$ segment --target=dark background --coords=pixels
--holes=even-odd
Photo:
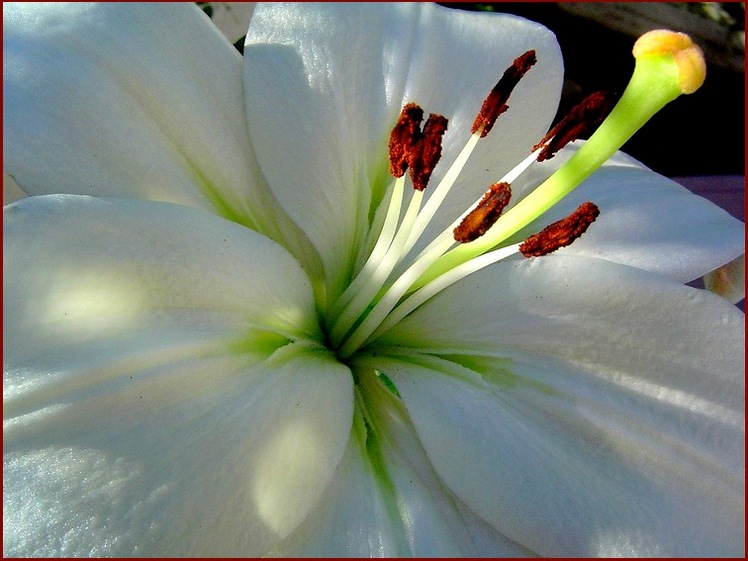
[[[665,176],[744,175],[745,101],[744,52],[738,52],[739,67],[713,63],[707,56],[707,78],[703,86],[694,94],[681,96],[656,115],[622,149]],[[543,24],[556,34],[565,62],[565,85],[559,114],[563,114],[575,103],[593,91],[606,90],[620,97],[633,71],[634,61],[631,51],[635,38],[592,20],[573,15],[561,8],[562,4],[549,2],[494,3],[441,3],[446,6],[457,9],[492,11],[515,14]],[[720,3],[739,21],[724,32],[727,37],[744,27],[744,8],[738,3]],[[684,31],[674,22],[670,29]],[[715,25],[714,21],[705,21],[705,25]]]

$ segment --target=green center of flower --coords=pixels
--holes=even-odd
[[[404,107],[390,137],[390,172],[394,178],[385,217],[376,242],[365,264],[330,310],[326,327],[332,347],[345,360],[440,291],[468,275],[509,256],[540,257],[569,244],[584,233],[600,212],[592,202],[583,203],[575,212],[520,243],[507,244],[508,239],[549,210],[610,158],[650,117],[679,95],[695,91],[705,79],[705,64],[700,49],[685,35],[668,31],[651,31],[640,38],[634,46],[635,70],[624,93],[603,121],[610,105],[607,96],[595,92],[576,107],[535,146],[529,155],[489,188],[482,197],[417,254],[412,251],[468,161],[477,143],[489,133],[498,117],[509,108],[507,102],[514,87],[536,62],[534,50],[518,56],[487,96],[471,128],[472,135],[424,204],[424,191],[441,156],[441,141],[447,129],[447,118],[431,113],[422,128],[423,110],[412,102]],[[511,185],[533,162],[547,160],[568,143],[600,125],[573,156],[528,195],[504,212],[511,200]],[[406,178],[409,174],[414,191],[407,208],[403,209]]]

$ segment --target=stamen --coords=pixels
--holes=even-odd
[[[336,322],[343,311],[368,282],[382,270],[381,264],[391,246],[396,234],[402,203],[405,180],[401,175],[395,183],[383,225],[374,247],[371,253],[359,272],[340,296],[331,309],[327,320]],[[328,329],[332,330],[332,326],[328,325]],[[389,270],[385,276],[389,274]]]
[[[403,107],[399,118],[391,133],[389,145],[390,173],[397,178],[401,178],[409,167],[414,189],[422,192],[426,187],[432,173],[441,156],[441,150],[442,138],[447,129],[448,121],[443,115],[430,114],[422,133],[420,125],[423,118],[423,111],[416,103],[409,103]]]
[[[534,49],[530,50],[515,59],[513,63],[505,72],[486,98],[473,124],[471,131],[474,134],[480,130],[481,139],[489,133],[498,117],[508,109],[507,100],[515,87],[526,73],[537,61]]]
[[[421,135],[420,124],[423,118],[423,111],[416,103],[409,103],[402,108],[398,121],[391,132],[389,145],[390,159],[390,174],[397,178],[403,176],[409,165],[414,147],[416,146]]]
[[[390,312],[375,331],[365,340],[364,344],[374,339],[396,324],[407,315],[436,294],[465,277],[496,262],[507,258],[517,253],[519,244],[513,244],[481,255],[448,271],[433,282],[428,284],[413,292]]]
[[[529,236],[519,247],[520,252],[526,257],[537,257],[546,255],[558,249],[569,245],[583,234],[599,215],[599,208],[591,202],[586,202],[581,205],[570,215],[548,226],[536,234]]]
[[[533,147],[532,151],[542,148],[537,158],[538,163],[551,158],[561,149],[571,142],[592,131],[601,123],[612,107],[613,101],[611,94],[603,92],[595,92],[573,107],[569,113],[547,133],[545,137]]]
[[[467,243],[475,240],[482,236],[498,219],[509,202],[511,195],[510,185],[506,183],[494,183],[487,191],[474,209],[467,214],[453,232],[455,240],[461,243]]]
[[[545,228],[522,243],[500,246],[567,195],[596,170],[658,110],[681,94],[693,92],[704,79],[704,65],[699,49],[686,37],[660,30],[635,47],[636,66],[631,80],[616,106],[589,139],[571,158],[514,206],[502,214],[511,196],[509,184],[536,160],[543,161],[598,123],[608,109],[608,97],[600,93],[593,94],[576,107],[516,166],[486,192],[477,206],[457,219],[412,259],[409,253],[449,191],[479,140],[490,131],[499,115],[508,109],[507,101],[513,89],[536,60],[534,51],[529,51],[516,59],[488,96],[475,121],[472,136],[421,209],[422,190],[415,191],[404,217],[399,221],[405,172],[409,167],[415,189],[423,188],[441,154],[441,140],[448,124],[444,117],[432,114],[421,132],[422,111],[416,104],[408,104],[403,110],[390,138],[391,172],[398,178],[380,236],[366,264],[333,307],[334,311],[328,323],[328,335],[340,358],[347,358],[391,327],[437,293],[475,271],[520,252],[526,257],[543,256],[569,245],[585,233],[601,212],[592,202],[585,203],[569,216]],[[391,274],[406,256],[411,259],[396,276]]]
[[[329,334],[333,342],[339,341],[353,325],[382,287],[392,271],[416,241],[420,232],[413,234],[413,228],[420,210],[424,190],[442,154],[442,139],[448,127],[448,120],[440,114],[430,114],[421,132],[420,123],[423,117],[423,110],[414,103],[409,103],[402,110],[399,118],[390,135],[390,173],[398,178],[390,207],[388,209],[383,228],[372,252],[363,267],[331,308]],[[397,222],[400,217],[400,205],[402,198],[403,177],[408,167],[415,192],[398,227]],[[435,195],[437,201],[444,197]]]
[[[437,259],[413,285],[422,287],[447,271],[497,246],[553,206],[593,173],[641,127],[657,112],[680,95],[690,93],[700,86],[705,76],[705,64],[701,52],[687,36],[667,31],[656,31],[645,35],[634,49],[636,62],[631,80],[614,108],[590,138],[574,155],[533,191],[506,212],[484,236],[472,243],[458,245]]]
[[[423,131],[412,151],[409,163],[410,167],[410,173],[414,189],[421,191],[425,189],[432,173],[441,156],[442,138],[447,129],[448,120],[440,114],[430,114]]]

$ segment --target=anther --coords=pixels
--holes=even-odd
[[[536,234],[529,236],[519,247],[520,252],[526,257],[537,257],[546,255],[558,249],[569,245],[584,233],[599,214],[599,208],[591,202],[586,202],[581,205],[570,215],[548,226]]]
[[[448,120],[440,114],[430,114],[422,132],[420,124],[423,118],[423,111],[416,103],[409,103],[403,107],[399,118],[391,133],[389,145],[390,173],[397,178],[401,178],[409,167],[414,189],[420,191],[424,190],[433,171],[441,156],[442,138],[447,129]]]
[[[413,148],[418,142],[421,135],[420,124],[423,118],[423,111],[416,103],[409,103],[403,107],[398,120],[391,133],[389,144],[390,172],[394,177],[399,177],[403,176],[408,167]]]
[[[571,110],[563,119],[552,128],[542,140],[533,147],[532,151],[542,148],[537,158],[538,163],[551,158],[561,149],[571,142],[593,131],[604,119],[610,111],[613,105],[613,100],[610,94],[603,92],[595,92],[587,97],[575,106]]]
[[[441,156],[442,138],[447,129],[448,120],[440,114],[430,114],[426,122],[422,135],[411,153],[412,156],[409,161],[411,177],[414,189],[421,191],[425,189],[432,173]]]
[[[535,51],[531,50],[516,58],[512,64],[505,72],[486,98],[473,124],[471,131],[474,134],[480,130],[481,139],[489,133],[498,117],[508,109],[507,100],[515,87],[526,73],[537,61]]]
[[[506,183],[497,183],[492,185],[474,209],[470,211],[453,231],[454,238],[457,242],[466,243],[473,241],[484,235],[489,228],[496,222],[509,202],[511,195],[510,185]]]

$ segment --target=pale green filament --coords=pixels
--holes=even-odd
[[[338,316],[343,309],[361,289],[369,275],[376,271],[381,261],[388,251],[397,231],[397,227],[404,193],[405,176],[401,176],[395,181],[386,216],[379,236],[369,257],[359,273],[336,302],[330,314],[333,318]]]
[[[365,310],[373,299],[385,284],[391,272],[403,257],[403,248],[407,240],[409,229],[419,209],[423,195],[421,191],[415,191],[402,222],[400,229],[391,242],[386,244],[386,250],[380,259],[376,261],[370,259],[367,263],[373,263],[372,267],[364,267],[348,288],[339,301],[342,309],[334,319],[334,323],[330,333],[331,342],[336,343],[342,339]],[[400,216],[398,207],[396,215]]]
[[[435,189],[422,210],[423,191],[414,191],[408,208],[397,232],[393,237],[389,230],[389,226],[395,227],[400,211],[400,199],[391,199],[384,225],[374,250],[362,269],[348,288],[336,303],[331,315],[332,323],[330,338],[334,344],[340,342],[382,289],[391,273],[417,242],[463,169],[480,139],[480,132],[471,136],[450,168]],[[396,188],[402,190],[404,175],[396,183]],[[448,249],[449,245],[442,248],[439,255]],[[395,221],[390,223],[391,216]]]
[[[364,343],[374,339],[389,329],[422,304],[441,291],[470,274],[519,252],[519,243],[504,247],[488,252],[458,266],[442,275],[430,283],[412,293],[392,310],[372,334],[368,337]]]
[[[401,299],[413,286],[418,279],[433,263],[456,243],[453,236],[453,230],[471,210],[467,210],[445,230],[440,234],[414,259],[413,263],[397,280],[381,298],[347,341],[346,346],[341,352],[347,352],[347,348],[356,349],[374,336],[370,332],[376,328],[376,334],[384,331],[384,322],[388,327],[395,324],[389,318],[394,313],[398,320],[439,291],[474,271],[516,252],[516,248],[509,252],[492,252],[493,260],[488,259],[474,260],[468,266],[456,268],[449,272],[451,281],[444,282],[439,278],[397,306]],[[536,159],[539,148],[523,160],[503,177],[500,182],[513,182]],[[485,263],[476,269],[471,269],[471,266],[478,263]],[[475,139],[480,138],[480,130],[471,137]],[[403,309],[393,311],[396,306]],[[465,165],[463,161],[459,169]],[[450,181],[453,183],[456,177]]]
[[[408,241],[406,252],[412,248],[420,237],[444,200],[467,162],[481,137],[481,128],[477,132],[472,135],[455,161],[443,178],[434,190],[422,211],[416,218],[411,234]]]

